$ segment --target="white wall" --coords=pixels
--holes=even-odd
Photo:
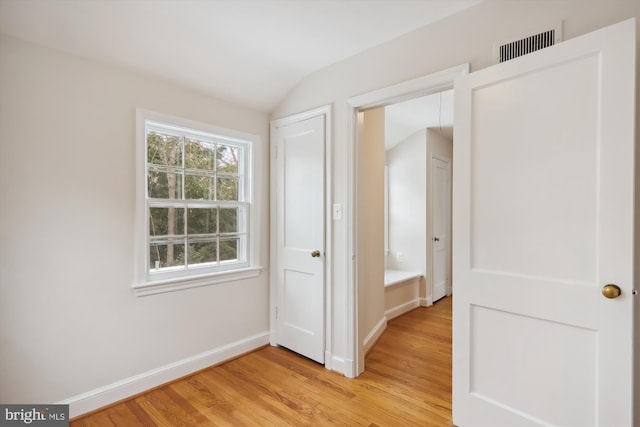
[[[357,197],[357,209],[361,214],[357,224],[358,230],[357,253],[359,258],[368,261],[358,265],[359,288],[358,293],[360,319],[358,332],[363,341],[363,349],[369,348],[375,341],[386,325],[384,291],[384,168],[385,161],[384,142],[384,108],[376,108],[362,113],[362,137],[359,141],[356,150],[358,154],[358,179],[365,184],[360,187]],[[360,357],[365,357],[363,351]]]
[[[255,214],[261,220],[261,266],[268,267],[268,128],[269,117],[142,75],[137,75],[1,36],[0,48],[0,217],[0,403],[53,403],[255,336],[268,343],[268,270],[255,279],[145,297],[135,297],[131,289],[134,276],[135,147],[135,111],[137,107],[259,135],[263,141],[255,149],[257,202],[262,206]]]
[[[408,34],[313,74],[298,85],[272,114],[276,119],[321,105],[333,104],[335,113],[333,123],[333,186],[334,202],[346,204],[350,168],[346,161],[348,153],[348,133],[347,101],[350,97],[469,62],[472,72],[493,64],[493,42],[515,39],[546,28],[560,20],[564,20],[564,38],[569,39],[632,17],[640,18],[640,1],[615,0],[599,1],[586,0],[549,1],[525,0],[520,1],[487,1],[441,21]],[[346,240],[350,232],[348,220],[335,222],[333,241],[334,265],[332,294],[334,310],[333,314],[332,349],[334,354],[350,358],[351,345],[348,327],[349,295],[348,280],[350,256]]]
[[[429,228],[431,207],[429,194],[430,160],[432,155],[438,155],[452,160],[452,142],[434,129],[421,129],[386,152],[386,157],[389,174],[389,251],[387,257],[387,266],[392,269],[420,272],[424,275],[420,280],[419,295],[424,305],[430,305],[432,301],[430,285],[430,260],[432,247]]]
[[[386,157],[389,174],[389,251],[387,264],[391,269],[420,272],[426,277],[427,271],[426,245],[427,231],[427,148],[426,129],[422,129],[409,137],[386,152]]]

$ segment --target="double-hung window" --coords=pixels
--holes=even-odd
[[[138,111],[138,262],[137,283],[133,286],[140,294],[160,292],[255,276],[257,272],[252,265],[252,243],[251,150],[254,137],[233,131],[161,116],[148,112]]]

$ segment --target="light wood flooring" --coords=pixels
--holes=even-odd
[[[356,379],[349,379],[337,373],[326,370],[323,366],[282,348],[266,347],[226,363],[204,370],[131,399],[72,421],[71,427],[106,426],[189,426],[447,426],[451,426],[451,298],[447,298],[428,308],[418,308],[389,322],[386,330],[365,359],[366,371]]]

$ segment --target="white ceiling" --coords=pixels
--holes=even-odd
[[[453,137],[453,89],[443,92],[402,102],[385,107],[385,149],[388,150],[418,131],[427,128],[434,128],[450,139]]]
[[[0,0],[0,32],[92,59],[155,75],[229,101],[265,112],[271,112],[291,89],[309,74],[382,43],[476,4],[478,0],[169,0]]]

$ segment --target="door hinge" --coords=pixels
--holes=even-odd
[[[278,317],[278,308],[276,305],[275,310],[275,318],[277,321]]]

